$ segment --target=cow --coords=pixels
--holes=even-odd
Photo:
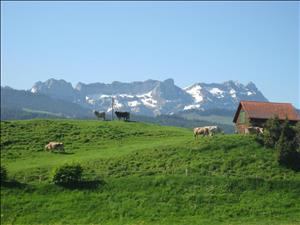
[[[263,134],[263,128],[259,127],[252,126],[245,128],[245,134]]]
[[[106,116],[105,112],[99,112],[95,110],[93,111],[95,116],[99,119],[102,118],[104,120],[105,120],[105,116]]]
[[[223,131],[219,128],[221,127],[215,126],[206,126],[207,129],[208,127],[209,132],[209,136],[213,136],[218,133],[221,133]]]
[[[123,118],[126,122],[127,121],[130,119],[130,114],[131,113],[127,112],[116,111],[115,113],[117,117],[119,120]]]
[[[199,136],[198,135],[208,136],[209,134],[209,129],[206,127],[197,127],[192,131],[194,131],[194,135],[195,139]]]
[[[64,144],[61,142],[50,142],[46,145],[45,146],[45,150],[47,151],[51,151],[58,150],[62,152],[64,152]]]

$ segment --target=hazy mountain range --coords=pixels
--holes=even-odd
[[[117,81],[110,84],[98,83],[85,84],[80,82],[74,87],[68,82],[61,80],[50,79],[44,82],[40,81],[34,84],[30,91],[33,95],[42,94],[52,98],[79,105],[84,108],[91,110],[95,110],[111,112],[112,98],[114,98],[114,110],[129,111],[135,114],[142,115],[152,116],[164,114],[174,114],[192,111],[197,111],[202,112],[222,109],[231,111],[235,110],[240,100],[245,100],[268,101],[254,83],[250,82],[246,86],[236,81],[229,81],[222,83],[197,83],[185,88],[181,88],[175,85],[173,79],[169,79],[162,81],[150,80],[127,83],[117,82]]]

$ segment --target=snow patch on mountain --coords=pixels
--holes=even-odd
[[[96,102],[95,99],[89,98],[87,95],[85,99],[87,100],[85,101],[92,105],[95,105]]]
[[[123,98],[127,98],[125,97],[130,98],[134,98],[134,96],[133,95],[123,94],[119,94],[121,95],[117,95]]]
[[[214,95],[220,95],[224,93],[224,91],[223,91],[218,88],[213,88],[210,90],[210,94],[211,93]]]
[[[152,98],[152,91],[150,91],[150,92],[139,95],[136,95],[136,97],[141,98]]]
[[[133,107],[137,107],[135,106],[141,105],[141,103],[137,101],[130,101],[132,102],[128,102],[128,106]]]
[[[123,104],[121,104],[116,98],[114,101],[114,108],[118,110],[122,108]]]
[[[36,87],[33,87],[33,89],[32,87],[30,91],[33,93],[36,93],[38,91]]]
[[[154,108],[157,106],[157,100],[154,99],[152,95],[152,91],[149,92],[141,95],[136,95],[136,97],[140,99],[140,100],[144,105],[149,107]]]
[[[157,105],[157,101],[153,99],[141,99],[141,100],[145,106],[147,106],[155,108]]]
[[[196,103],[202,102],[203,100],[203,96],[202,98],[201,91],[202,87],[200,85],[196,85],[191,87],[186,88],[186,92],[190,94],[194,98]]]
[[[189,105],[185,106],[183,110],[188,110],[195,109],[199,109],[201,105],[200,104],[196,104],[194,105]]]
[[[102,94],[98,97],[101,99],[106,98],[111,98],[113,96],[109,95],[106,95]],[[97,95],[92,96],[95,98]]]

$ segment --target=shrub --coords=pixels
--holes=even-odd
[[[65,186],[76,186],[81,180],[83,169],[81,165],[79,164],[65,164],[55,169],[53,175],[52,180],[54,184]]]
[[[5,167],[1,165],[0,167],[0,171],[1,183],[5,181],[6,181],[7,177],[7,171]]]
[[[294,127],[295,133],[295,141],[297,145],[297,149],[299,153],[300,151],[300,122],[297,122],[296,126]]]
[[[278,157],[277,155],[277,160],[279,164],[289,168],[291,168],[295,170],[300,170],[300,154],[297,150],[298,147],[299,149],[299,143],[297,143],[296,136],[296,130],[292,128],[289,124],[290,123],[286,120],[284,124],[283,125],[280,137],[277,143],[276,142],[276,146]]]
[[[264,145],[267,147],[274,148],[276,144],[276,143],[279,139],[281,134],[281,125],[279,120],[278,117],[274,117],[274,118],[267,120],[267,121],[264,128],[265,128],[264,137]]]

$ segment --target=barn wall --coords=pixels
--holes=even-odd
[[[244,134],[245,133],[245,129],[249,126],[245,124],[236,124],[236,129],[237,133],[241,133]]]
[[[250,122],[248,117],[246,112],[245,115],[245,123],[240,123],[240,112],[242,109],[243,111],[242,107],[241,109],[239,112],[236,122],[235,126],[236,130],[239,133],[243,133],[241,134],[245,133],[245,129],[249,126]]]

